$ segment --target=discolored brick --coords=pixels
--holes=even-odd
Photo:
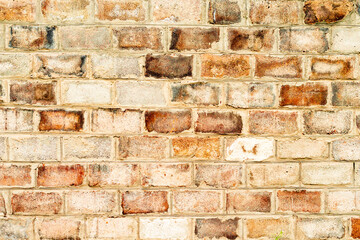
[[[229,0],[212,0],[209,2],[208,15],[209,23],[214,24],[230,24],[237,23],[241,21],[241,12],[239,4],[237,1]]]
[[[173,191],[173,211],[176,213],[200,213],[204,214],[211,213],[217,213],[221,212],[221,199],[222,199],[220,191]]]
[[[355,192],[347,190],[338,190],[336,191],[332,191],[328,192],[327,197],[327,208],[330,213],[349,213],[357,211],[360,209],[360,201],[358,200],[359,194],[359,192]]]
[[[18,53],[14,54],[0,54],[0,76],[3,77],[28,77],[30,76],[31,62],[31,56],[27,54],[23,54]]]
[[[227,193],[226,198],[226,207],[227,213],[231,213],[252,212],[271,212],[271,192],[266,192],[244,191],[233,191]]]
[[[20,239],[29,239],[32,235],[34,230],[33,229],[33,219],[27,218],[2,218],[0,221],[0,231],[3,235],[12,237],[16,237]]]
[[[356,239],[360,238],[360,219],[358,218],[351,218],[351,237]]]
[[[220,37],[220,32],[219,28],[172,28],[171,31],[171,40],[169,48],[171,50],[176,50],[180,51],[189,50],[199,50],[215,48],[219,45]]]
[[[297,106],[307,106],[326,105],[327,99],[328,90],[326,85],[319,83],[305,83],[307,84],[285,85],[281,85],[280,94],[280,106],[286,106],[290,105]]]
[[[4,164],[0,165],[0,186],[28,186],[32,185],[32,170],[30,165],[25,165]]]
[[[224,188],[235,188],[239,186],[243,183],[242,180],[242,175],[243,169],[242,165],[222,164],[197,164],[195,171],[195,185],[199,187],[203,187],[203,186],[207,187]]]
[[[84,181],[85,174],[85,170],[84,166],[77,164],[72,165],[41,165],[37,168],[38,172],[37,177],[37,185],[47,187],[58,187],[77,186],[82,185]]]
[[[307,24],[324,23],[332,23],[340,21],[344,18],[352,11],[354,7],[352,2],[347,0],[343,1],[335,0],[307,0],[304,5],[303,10],[305,14],[304,22]]]
[[[280,211],[304,212],[309,212],[316,213],[321,211],[321,192],[317,191],[311,191],[301,190],[295,191],[283,190],[281,191],[277,191],[277,210]]]
[[[168,193],[165,191],[127,191],[122,194],[122,206],[123,214],[136,214],[157,213],[163,213],[167,212],[169,208],[168,197]]]
[[[298,125],[297,121],[298,117],[298,112],[280,111],[258,111],[250,111],[249,118],[249,129],[250,133],[255,134],[295,134],[298,130]]]
[[[210,133],[226,134],[235,133],[241,133],[243,125],[242,122],[242,118],[239,113],[231,112],[198,112],[198,116],[196,120],[195,127],[195,132]]]
[[[108,160],[112,158],[112,142],[113,142],[112,138],[108,136],[79,137],[73,136],[75,137],[64,137],[62,143],[64,148],[63,153],[63,159],[66,160]]]
[[[83,225],[83,221],[79,219],[74,219],[66,217],[51,219],[46,218],[36,219],[35,224],[37,233],[40,239],[80,239],[82,233],[81,233]]]
[[[124,21],[128,20],[137,22],[144,21],[146,16],[146,5],[144,1],[138,0],[97,0],[97,9],[96,18],[100,20],[113,21],[115,20]]]
[[[263,217],[259,218],[247,219],[245,221],[245,230],[247,238],[254,239],[259,238],[259,239],[263,238],[268,239],[274,238],[274,236],[278,236],[281,231],[282,233],[280,238],[291,239],[292,228],[291,219],[287,217],[275,218]]]
[[[344,237],[345,231],[345,227],[343,222],[341,218],[327,218],[321,217],[323,218],[298,218],[296,226],[297,226],[296,233],[299,237],[307,239],[340,239]]]
[[[6,0],[1,0],[0,3],[0,21],[15,21],[32,22],[35,20],[36,8],[36,1],[34,0],[14,0],[10,1]]]
[[[79,131],[83,130],[84,120],[84,112],[82,111],[75,111],[55,110],[51,110],[47,111],[39,111],[40,117],[39,130],[42,131]]]
[[[360,97],[358,93],[360,89],[360,84],[357,82],[333,82],[332,85],[332,94],[333,92],[332,101],[332,105],[337,106],[360,106]]]
[[[0,193],[0,215],[6,215],[7,212],[6,211],[5,201],[2,193]]]
[[[202,54],[201,57],[201,77],[212,78],[238,78],[245,77],[250,75],[250,63],[249,56],[243,55],[237,55],[233,54],[229,55],[220,55]]]
[[[174,23],[200,23],[201,17],[201,8],[202,2],[199,0],[180,0],[176,1],[160,0],[154,0],[152,4],[153,17],[153,21],[157,22]]]
[[[165,137],[149,136],[123,136],[119,138],[119,144],[118,157],[122,159],[123,158],[140,158],[161,159],[167,157],[168,153],[167,147],[168,141]]]
[[[4,109],[0,109],[0,131],[3,132],[15,131],[20,132],[28,132],[33,130],[33,117],[34,115],[32,110],[22,109],[2,108]]]
[[[56,99],[55,92],[56,82],[49,83],[31,82],[22,82],[10,82],[10,101],[15,103],[36,104],[47,105],[56,104]]]
[[[161,50],[162,48],[162,32],[160,28],[156,28],[152,27],[153,28],[141,27],[118,27],[113,29],[113,34],[116,40],[115,44],[117,48],[121,49],[125,49],[144,50],[144,49]]]
[[[218,239],[222,238],[231,239],[236,239],[241,236],[240,230],[241,226],[241,220],[238,218],[223,219],[215,218],[208,218],[206,219],[196,219],[195,224],[195,233],[196,237],[203,239],[209,238],[210,239]]]
[[[59,0],[42,0],[40,4],[41,8],[41,13],[44,19],[48,21],[55,22],[69,22],[73,23],[84,22],[88,21],[91,17],[91,9],[92,5],[90,0],[69,0],[65,1]]]
[[[328,56],[324,57],[315,57],[311,58],[310,68],[311,70],[309,78],[312,79],[354,79],[355,58],[352,56]]]
[[[241,50],[245,50],[257,52],[269,51],[273,50],[274,46],[275,38],[274,29],[268,29],[264,28],[260,29],[246,28],[230,28],[228,31],[228,44],[230,49],[236,51]]]
[[[268,56],[255,56],[256,61],[255,66],[255,77],[264,77],[287,78],[302,78],[302,61],[300,57],[290,56],[286,57]]]
[[[332,142],[332,154],[335,160],[348,161],[355,161],[360,160],[360,143],[359,139],[340,139]]]
[[[146,129],[150,132],[154,131],[160,133],[177,133],[191,129],[191,112],[186,110],[186,111],[179,110],[181,111],[145,111],[145,121]]]
[[[232,161],[262,161],[270,158],[274,156],[274,146],[275,144],[273,139],[247,138],[240,137],[238,138],[227,138],[225,145],[225,159]]]
[[[174,157],[192,158],[209,159],[216,159],[220,157],[221,153],[220,138],[206,138],[184,137],[178,137],[171,140],[172,152]]]
[[[194,83],[187,83],[189,84],[176,83],[171,85],[172,93],[172,97],[171,101],[177,103],[191,104],[204,105],[218,105],[220,101],[220,86],[214,84],[202,82],[198,82]]]
[[[11,198],[11,202],[12,212],[16,214],[20,213],[29,214],[51,215],[60,213],[63,205],[63,201],[61,195],[56,192],[44,192],[25,191],[21,192],[17,192],[12,194]]]

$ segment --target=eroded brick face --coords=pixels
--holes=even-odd
[[[71,112],[60,110],[57,110],[53,111],[41,111],[40,113],[40,117],[39,130],[42,131],[80,131],[83,129],[84,119],[83,112],[79,111],[69,111]]]
[[[310,0],[305,2],[303,10],[305,14],[305,18],[304,20],[306,24],[325,23],[331,23],[336,22],[341,20],[345,17],[352,11],[354,7],[352,1],[338,1],[316,0]]]

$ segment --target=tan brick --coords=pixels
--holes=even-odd
[[[176,50],[180,51],[193,50],[216,49],[221,48],[220,41],[220,32],[219,28],[170,28],[171,34],[171,40],[169,48],[171,50]]]
[[[84,166],[77,164],[72,165],[40,165],[37,169],[37,186],[50,187],[58,187],[77,186],[82,185],[84,181],[85,174],[85,170]]]
[[[339,239],[344,237],[345,231],[345,227],[343,222],[341,218],[299,218],[296,224],[296,235],[301,239]]]
[[[41,239],[80,239],[82,236],[83,222],[79,219],[74,219],[67,217],[63,217],[59,218],[50,219],[46,218],[40,218],[42,219],[37,218],[35,222],[35,229],[37,236]]]
[[[11,1],[5,0],[1,0],[0,3],[0,21],[15,21],[32,22],[35,20],[36,8],[36,1],[34,0],[15,0]]]
[[[328,89],[326,85],[318,83],[308,83],[304,84],[291,84],[281,85],[280,94],[280,101],[279,106],[288,106],[290,105],[295,106],[313,106],[326,105],[327,101]]]
[[[168,193],[165,191],[127,191],[122,193],[122,203],[121,207],[122,207],[123,214],[136,214],[157,213],[164,213],[169,210]]]
[[[226,207],[227,213],[234,214],[232,213],[251,212],[271,212],[271,199],[272,193],[270,192],[247,191],[243,191],[232,191],[227,193],[226,198]]]
[[[309,0],[305,2],[303,10],[305,14],[304,22],[307,24],[324,23],[333,23],[341,20],[353,10],[353,3],[347,0],[343,1],[315,0]]]
[[[240,186],[243,182],[243,166],[238,164],[196,164],[195,173],[195,185],[199,187],[203,187],[228,188],[235,188]]]
[[[191,111],[185,110],[186,111],[181,110],[173,111],[145,111],[145,126],[147,131],[152,132],[154,131],[160,133],[179,133],[190,129],[192,124],[191,125],[192,116]]]
[[[359,52],[360,48],[360,44],[358,40],[360,33],[359,29],[355,27],[337,27],[332,29],[332,33],[331,37],[332,45],[331,50],[343,53],[355,53]]]
[[[129,137],[123,136],[119,138],[119,148],[118,157],[122,159],[129,158],[141,158],[160,159],[168,157],[168,151],[167,147],[168,141],[165,137],[147,136],[135,136]]]
[[[340,160],[353,161],[360,160],[360,147],[359,149],[360,144],[360,140],[358,139],[345,139],[343,140],[339,140],[333,141],[332,154],[335,160]]]
[[[42,131],[82,131],[85,119],[84,121],[84,112],[82,111],[75,111],[55,110],[49,110],[45,111],[39,111],[40,117],[39,130]]]
[[[116,202],[117,196],[116,192],[112,191],[105,191],[101,190],[97,191],[88,191],[82,190],[84,191],[71,191],[67,192],[65,196],[67,207],[67,212],[74,214],[101,214],[112,213],[117,212]]]
[[[0,160],[7,160],[7,156],[8,152],[7,147],[7,138],[4,137],[0,137]]]
[[[221,147],[219,138],[206,138],[184,137],[178,137],[171,140],[172,152],[173,157],[189,158],[210,159],[218,159],[221,154]]]
[[[360,210],[360,202],[359,198],[360,196],[360,192],[356,191],[357,192],[342,190],[344,191],[331,191],[328,193],[327,200],[327,208],[329,212],[334,213],[349,213]]]
[[[28,218],[3,218],[1,219],[0,220],[0,228],[2,236],[6,236],[13,237],[20,239],[31,239],[33,234],[33,220]]]
[[[209,23],[214,24],[229,24],[236,23],[241,21],[241,12],[239,4],[237,1],[229,0],[212,0],[209,2],[208,13],[208,19]]]
[[[263,56],[257,55],[259,56],[255,56],[256,61],[255,64],[255,77],[266,77],[283,78],[287,78],[291,79],[296,78],[302,78],[302,60],[300,57],[292,56],[279,57],[275,56]]]
[[[197,113],[197,116],[195,124],[195,132],[207,133],[228,134],[241,133],[243,125],[242,121],[242,117],[240,113],[236,112],[222,111],[215,112],[215,111],[210,112],[206,112],[202,111]]]
[[[177,239],[182,240],[189,239],[191,234],[190,232],[191,220],[188,218],[140,218],[140,239]]]
[[[3,194],[0,192],[0,216],[2,215],[6,216],[7,213],[5,201]]]
[[[275,34],[274,29],[258,28],[255,29],[251,28],[230,28],[228,31],[228,43],[229,49],[236,51],[243,50],[258,52],[268,52],[273,50],[274,46],[275,38]]]
[[[358,92],[360,89],[360,84],[356,82],[333,82],[332,85],[332,94],[333,92],[332,101],[332,105],[337,106],[360,106],[360,95],[359,97]]]
[[[193,56],[174,55],[153,55],[150,54],[146,55],[145,70],[146,68],[145,75],[146,77],[165,78],[179,78],[192,77],[193,65]]]
[[[298,190],[294,191],[290,190],[282,190],[277,192],[277,211],[286,212],[286,211],[297,212],[306,212],[317,213],[321,211],[322,200],[321,199],[321,192],[317,191]]]
[[[0,54],[0,77],[27,77],[30,75],[31,63],[30,55],[26,54],[23,54],[17,53],[15,54]]]
[[[112,138],[104,136],[105,137],[64,137],[63,140],[64,151],[63,152],[63,158],[66,160],[87,160],[92,159],[103,160],[107,160],[111,159],[112,155]]]
[[[138,226],[138,221],[134,218],[116,218],[113,217],[109,218],[93,218],[87,219],[86,226],[87,224],[87,236],[94,239],[105,238],[112,239],[112,238],[135,239],[137,238]]]
[[[290,139],[282,141],[277,142],[278,153],[278,157],[281,158],[304,159],[313,158],[325,158],[329,156],[328,149],[328,143],[325,141],[312,139],[308,139],[302,138],[304,139]]]
[[[152,4],[153,20],[157,22],[174,23],[200,23],[201,17],[201,8],[202,2],[199,0],[182,0],[176,1],[158,0],[154,0]]]
[[[222,212],[221,207],[222,195],[221,191],[173,191],[173,212],[176,213],[186,214],[187,213],[197,213],[201,214],[218,213]]]
[[[115,39],[115,44],[117,48],[122,49],[144,50],[146,49],[157,50],[161,50],[163,47],[162,41],[162,37],[163,33],[162,34],[161,28],[157,28],[151,27],[153,28],[141,27],[116,27],[118,28],[113,28],[112,32]]]
[[[312,79],[355,79],[355,58],[352,56],[325,56],[323,57],[312,57],[310,60],[310,69],[309,78]]]
[[[116,20],[123,21],[127,20],[139,22],[140,21],[144,21],[146,16],[146,2],[139,0],[97,0],[97,7],[96,18],[100,20],[106,20],[111,21]]]
[[[10,101],[15,103],[24,104],[34,104],[49,105],[56,104],[57,100],[56,99],[56,95],[55,91],[56,87],[56,83],[54,82],[49,83],[31,82],[14,81],[9,84],[10,86]]]
[[[55,22],[60,22],[75,23],[86,22],[91,19],[91,15],[92,1],[88,0],[68,0],[64,1],[60,0],[41,0],[41,13],[43,17],[46,21]]]
[[[20,109],[6,108],[2,108],[4,109],[0,109],[0,132],[9,132],[13,131],[20,132],[28,132],[33,130],[33,111],[31,110]]]
[[[230,218],[222,219],[218,218],[196,219],[195,222],[195,234],[197,238],[202,239],[219,239],[223,238],[228,239],[237,239],[242,236],[241,229],[241,219],[237,218]]]
[[[179,104],[204,105],[218,105],[220,102],[220,97],[221,93],[220,86],[218,85],[205,82],[198,82],[194,83],[175,83],[171,85],[172,95],[171,102]]]
[[[31,165],[23,165],[5,164],[1,164],[0,167],[0,186],[4,187],[9,186],[14,187],[18,186],[19,187],[29,187],[33,185],[32,180],[33,171],[32,170]]]
[[[292,239],[292,231],[293,231],[291,219],[287,217],[275,218],[264,217],[260,218],[254,218],[246,219],[244,223],[245,233],[246,237],[252,239],[272,239],[276,236],[282,231],[282,238],[288,239]]]
[[[225,149],[225,159],[231,161],[262,161],[270,158],[274,156],[274,144],[275,144],[273,139],[249,138],[230,138],[226,140]]]
[[[233,54],[229,55],[222,55],[202,54],[201,57],[201,77],[210,78],[239,78],[246,77],[250,75],[250,60],[249,56],[245,55],[237,55]]]

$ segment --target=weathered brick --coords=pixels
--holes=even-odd
[[[256,24],[295,24],[299,23],[300,17],[298,1],[258,1],[254,0],[250,2],[250,9],[249,16],[251,23]]]
[[[332,104],[335,106],[360,106],[360,97],[358,93],[360,89],[360,84],[356,82],[333,82],[332,85],[332,94],[333,92],[332,100]]]
[[[1,0],[0,3],[0,21],[15,21],[32,22],[35,20],[36,8],[36,1],[34,0],[15,0],[11,1],[5,0]]]
[[[171,40],[169,48],[171,50],[176,50],[180,51],[189,50],[193,50],[216,49],[220,49],[220,32],[219,28],[170,28],[171,34]]]
[[[268,159],[274,156],[274,143],[273,139],[248,138],[232,138],[226,140],[225,150],[225,159],[232,161],[260,161]]]
[[[193,60],[193,56],[186,56],[178,55],[174,56],[168,55],[159,55],[155,56],[155,55],[148,54],[146,57],[145,70],[146,68],[145,75],[146,77],[165,78],[177,78],[192,77]]]
[[[312,139],[308,139],[302,138],[304,139],[290,139],[282,141],[278,141],[277,144],[278,151],[277,151],[279,159],[280,158],[305,159],[314,158],[325,158],[329,156],[328,149],[328,143],[325,141]]]
[[[317,213],[321,211],[322,200],[321,199],[321,192],[317,191],[298,190],[294,191],[286,190],[277,191],[277,211],[282,211],[282,212],[286,211],[297,212],[306,212]]]
[[[342,111],[305,111],[303,115],[304,121],[304,130],[305,134],[345,134],[349,132],[351,128],[352,119],[352,111]]]
[[[17,214],[17,213],[30,214],[51,215],[60,213],[62,211],[63,203],[62,196],[59,194],[61,193],[53,192],[23,191],[21,192],[13,192],[11,197],[11,201],[12,213]]]
[[[153,20],[157,22],[174,23],[200,23],[201,17],[201,8],[202,2],[199,0],[182,0],[176,1],[158,0],[154,0],[152,4]]]
[[[341,218],[299,218],[296,225],[297,226],[296,230],[296,234],[299,238],[304,239],[339,239],[343,237],[345,233],[345,228]]]
[[[270,187],[279,186],[283,187],[284,186],[298,186],[300,177],[300,169],[299,164],[295,163],[271,163],[267,164],[255,164],[247,165],[247,181],[250,187]]]
[[[241,50],[245,50],[259,52],[268,51],[272,51],[274,47],[275,37],[275,29],[260,28],[262,29],[255,28],[257,29],[247,28],[230,28],[228,31],[228,43],[229,49],[236,51]]]
[[[141,182],[142,185],[147,187],[152,186],[162,186],[175,187],[188,186],[192,184],[191,175],[192,170],[190,164],[182,163],[174,164],[176,163],[150,163],[148,164],[144,164],[140,166]]]
[[[342,160],[353,161],[360,160],[360,140],[358,139],[345,139],[341,140],[337,140],[333,141],[332,154],[335,160]]]
[[[177,239],[182,240],[189,239],[191,234],[190,232],[191,220],[188,218],[140,218],[140,239]]]
[[[221,153],[221,147],[219,138],[206,138],[184,137],[179,137],[171,139],[172,153],[173,157],[189,158],[210,159],[216,159],[220,157]]]
[[[5,216],[7,214],[5,200],[3,195],[0,191],[0,216],[3,215]]]
[[[347,0],[343,1],[333,0],[307,0],[304,5],[303,10],[305,14],[304,22],[307,24],[324,23],[333,23],[341,20],[349,14],[353,9],[353,3]]]
[[[242,118],[240,114],[235,112],[227,112],[222,111],[218,112],[198,112],[196,121],[195,126],[195,132],[210,133],[226,134],[235,133],[241,133],[243,125]]]
[[[117,212],[116,201],[117,197],[116,192],[112,191],[105,191],[101,190],[99,191],[87,191],[71,191],[67,192],[65,196],[67,207],[68,213],[77,214],[101,214],[112,213]]]
[[[202,239],[219,239],[223,238],[228,239],[238,239],[242,236],[241,229],[241,219],[237,218],[231,218],[221,219],[217,218],[197,219],[195,221],[195,234],[197,238]]]
[[[111,45],[111,33],[109,28],[103,27],[85,27],[81,26],[77,27],[73,26],[64,26],[59,29],[59,41],[63,49],[68,49],[72,50],[79,49],[108,49]]]
[[[168,192],[164,191],[127,191],[121,194],[122,203],[121,207],[122,207],[123,214],[136,214],[157,213],[166,213],[169,209],[168,196]]]
[[[132,78],[130,77],[136,78],[140,76],[140,70],[139,59],[136,57],[131,57],[107,55],[101,54],[103,55],[92,55],[91,60],[94,78],[107,78],[105,79],[114,78]]]
[[[97,0],[97,12],[96,17],[100,20],[106,20],[110,21],[117,20],[123,21],[127,20],[139,22],[140,21],[144,21],[146,16],[146,4],[144,1],[136,0]]]
[[[55,41],[56,27],[31,26],[27,26],[13,25],[7,29],[8,36],[7,43],[9,48],[12,48],[28,50],[35,50],[52,49],[56,48],[57,44]]]
[[[67,217],[62,217],[60,218],[56,218],[52,219],[42,218],[41,219],[37,218],[35,222],[35,231],[40,239],[80,239],[82,235],[81,233],[83,226],[83,222],[79,219],[74,219]]]
[[[16,187],[14,186],[28,187],[32,185],[32,176],[33,172],[30,165],[26,165],[2,164],[0,166],[0,186],[4,187],[5,186],[9,186]]]
[[[7,156],[8,152],[7,147],[7,138],[3,137],[0,137],[0,161],[3,160],[7,160]]]
[[[52,54],[50,55],[35,55],[34,60],[34,68],[33,77],[38,78],[63,78],[86,77],[86,62],[87,56],[83,55],[78,55],[62,54],[56,55]]]
[[[276,97],[275,88],[274,84],[270,83],[228,83],[227,86],[227,92],[226,105],[237,108],[251,108],[266,107],[270,107],[274,106]]]
[[[74,23],[85,22],[91,19],[91,12],[92,2],[88,0],[69,0],[65,1],[59,0],[41,0],[41,13],[43,17],[46,21],[57,22],[65,22]]]
[[[327,207],[329,212],[334,213],[349,213],[360,210],[360,204],[359,197],[360,195],[358,191],[357,192],[347,191],[343,190],[345,191],[331,191],[328,193],[327,200]]]
[[[3,132],[15,131],[20,132],[25,132],[32,131],[33,129],[33,111],[31,110],[19,109],[8,108],[4,109],[0,109],[0,131]]]
[[[355,70],[354,72],[355,64],[355,58],[352,56],[326,56],[324,57],[312,57],[310,61],[310,71],[309,78],[312,79],[353,79],[355,76]]]
[[[145,50],[145,49],[160,50],[163,48],[162,41],[162,32],[160,28],[156,28],[152,27],[153,28],[141,27],[121,27],[113,28],[113,35],[115,38],[115,43],[117,48],[122,49]]]
[[[250,111],[249,118],[249,123],[250,133],[255,134],[292,134],[298,132],[298,123],[297,125],[298,114],[297,112],[283,111]]]
[[[64,146],[63,154],[63,158],[66,160],[84,160],[95,159],[99,160],[103,159],[107,160],[112,157],[112,137],[102,136],[104,137],[63,137],[63,148]]]
[[[72,165],[40,165],[37,169],[37,185],[45,187],[58,187],[77,186],[82,185],[84,181],[85,174],[85,170],[84,166],[77,164]]]
[[[245,191],[233,191],[227,193],[226,198],[226,207],[227,213],[231,213],[252,212],[271,212],[271,197],[272,193],[270,192]]]
[[[56,104],[57,100],[56,99],[56,92],[55,94],[56,83],[54,82],[49,83],[35,82],[24,82],[18,81],[16,82],[12,82],[9,84],[10,88],[10,101],[12,102],[26,104],[34,104],[49,105]]]
[[[147,131],[151,132],[154,131],[160,133],[179,133],[191,129],[191,111],[186,110],[184,111],[181,110],[177,111],[145,111],[145,124]]]
[[[55,110],[48,110],[39,112],[40,116],[39,130],[42,131],[82,131],[85,119],[84,121],[84,112],[82,111],[75,111]]]
[[[334,51],[338,51],[344,53],[352,53],[350,52],[358,53],[360,50],[360,43],[358,40],[360,36],[360,32],[358,28],[354,27],[337,27],[332,29],[332,36],[331,34],[332,45],[331,49]]]
[[[244,225],[245,231],[247,238],[256,239],[272,239],[276,236],[282,231],[281,238],[287,239],[291,239],[292,233],[292,226],[291,219],[287,217],[275,218],[264,217],[262,218],[254,218],[246,219]]]
[[[221,191],[173,191],[173,212],[185,214],[186,213],[199,213],[203,214],[214,213],[218,213],[222,212],[221,209],[221,205],[222,195]]]
[[[358,218],[351,218],[351,237],[356,239],[360,238],[360,219]]]
[[[28,218],[4,218],[0,219],[0,230],[1,234],[0,236],[5,239],[7,238],[20,239],[31,239],[33,235],[33,220]]]
[[[290,105],[297,106],[309,106],[326,105],[327,101],[328,90],[326,85],[319,83],[308,83],[304,84],[291,84],[281,85],[280,94],[280,106],[286,106]]]
[[[125,158],[135,158],[160,159],[164,158],[168,156],[168,151],[167,147],[168,141],[165,137],[147,136],[135,136],[129,137],[123,136],[119,138],[119,142],[118,157],[122,159]]]
[[[243,165],[225,164],[197,164],[195,170],[195,185],[199,187],[203,187],[203,186],[207,187],[226,188],[232,188],[239,187],[243,183],[242,179],[243,173]]]
[[[89,238],[97,239],[101,238],[105,238],[112,239],[112,238],[135,239],[137,238],[138,226],[138,221],[134,218],[116,218],[113,217],[109,218],[94,218],[88,219],[86,223],[87,227],[87,234]]]
[[[142,112],[137,110],[126,109],[126,110],[111,108],[104,108],[100,109],[92,110],[92,131],[96,132],[111,133],[140,133],[141,129],[141,118]]]
[[[209,2],[208,13],[208,19],[209,23],[214,24],[229,24],[236,23],[241,21],[241,12],[239,4],[237,1],[229,0],[212,0]]]
[[[201,105],[218,105],[220,102],[220,86],[218,85],[205,82],[197,82],[195,83],[175,83],[171,85],[172,95],[171,101],[174,103],[192,104]]]
[[[303,184],[318,185],[331,185],[329,184],[338,185],[343,185],[352,183],[353,173],[353,167],[352,163],[335,163],[323,162],[321,163],[303,163],[301,171],[301,179]]]
[[[243,55],[237,55],[233,54],[229,55],[222,55],[202,54],[201,57],[201,77],[210,78],[237,78],[246,77],[250,75],[250,60],[249,56]]]
[[[93,164],[89,165],[88,180],[90,187],[98,186],[102,187],[109,186],[130,187],[133,187],[139,184],[140,180],[139,166],[136,164],[115,163],[113,164]]]
[[[26,77],[30,75],[31,63],[30,55],[17,53],[15,54],[0,54],[0,76],[3,77]]]
[[[302,78],[302,60],[300,57],[290,56],[283,57],[271,56],[262,56],[258,55],[260,56],[255,56],[256,61],[255,66],[255,77],[264,77],[285,78]]]

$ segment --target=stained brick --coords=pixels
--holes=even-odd
[[[315,213],[321,211],[321,192],[317,191],[309,191],[303,190],[295,191],[285,190],[277,191],[277,210],[280,211],[304,212],[310,212]]]
[[[51,219],[44,218],[40,219],[36,219],[35,224],[36,228],[35,230],[38,235],[40,239],[78,239],[82,236],[81,232],[83,223],[81,219],[74,219],[66,217]]]
[[[245,77],[250,75],[250,63],[249,56],[243,55],[237,55],[233,54],[229,55],[220,55],[202,54],[201,57],[201,77],[210,78],[238,78]]]
[[[227,0],[212,0],[209,2],[208,13],[208,18],[209,23],[214,24],[229,24],[236,23],[241,21],[241,12],[239,4],[237,1]]]
[[[63,137],[63,144],[64,148],[63,153],[63,158],[66,160],[87,160],[91,159],[104,160],[109,160],[112,156],[112,138],[105,136],[101,136],[97,137]]]
[[[201,6],[202,2],[199,0],[182,0],[176,1],[158,0],[154,0],[152,4],[153,20],[157,22],[180,23],[200,23],[201,15]]]
[[[167,147],[168,141],[165,137],[147,136],[138,136],[126,137],[124,136],[119,138],[119,149],[118,158],[140,158],[161,159],[167,157],[168,153]]]
[[[299,218],[296,225],[297,226],[296,233],[299,237],[306,239],[340,239],[344,236],[345,232],[345,228],[341,218],[325,218]]]
[[[219,138],[206,138],[184,137],[178,137],[171,140],[173,156],[176,157],[189,158],[212,159],[216,159],[220,157],[221,153],[221,144]]]
[[[305,14],[304,22],[307,24],[324,23],[333,23],[341,20],[347,16],[353,9],[353,3],[347,0],[343,1],[316,0],[307,0],[304,5],[303,10]]]
[[[291,235],[292,229],[291,219],[287,217],[276,218],[264,217],[263,217],[261,218],[246,219],[244,225],[247,238],[253,239],[260,238],[268,238],[270,239],[275,237],[273,236],[278,236],[281,231],[284,234],[281,234],[283,238],[291,238],[292,234]]]
[[[227,213],[231,213],[252,212],[270,212],[271,208],[271,192],[266,192],[244,191],[233,191],[227,193],[226,200],[226,205]]]
[[[228,188],[236,188],[242,184],[243,169],[242,165],[224,164],[197,164],[195,171],[195,185],[200,187],[207,186],[205,187]]]
[[[355,58],[352,56],[327,56],[323,57],[315,57],[311,58],[310,63],[310,74],[309,78],[312,79],[353,79],[355,75],[355,70],[354,72],[355,64]]]
[[[232,161],[262,161],[270,158],[274,156],[274,143],[273,139],[248,138],[231,138],[226,140],[225,149],[225,159]]]
[[[17,53],[15,54],[0,54],[0,76],[3,77],[28,77],[30,74],[31,64],[31,60],[30,55],[29,55]]]
[[[223,219],[215,218],[208,218],[206,219],[196,219],[195,222],[195,233],[196,237],[203,239],[209,238],[210,239],[219,239],[223,238],[230,239],[236,239],[241,236],[241,220],[238,218]]]
[[[0,131],[3,132],[14,131],[21,132],[25,132],[32,131],[33,129],[33,115],[34,115],[32,110],[5,108],[7,109],[0,109]]]
[[[172,28],[171,31],[171,41],[169,49],[172,50],[176,50],[180,51],[187,50],[198,50],[214,48],[219,45],[220,39],[220,32],[219,28]]]
[[[242,122],[242,118],[239,113],[229,112],[198,112],[198,116],[196,120],[195,127],[195,132],[210,133],[226,134],[235,133],[241,133],[243,125]]]
[[[290,84],[286,85],[282,85],[280,91],[280,106],[285,106],[289,105],[298,106],[307,106],[326,105],[327,101],[328,90],[326,85],[318,83],[305,83],[307,84],[296,85]]]
[[[150,132],[154,131],[160,133],[178,133],[187,130],[191,129],[191,112],[189,111],[145,111],[145,121],[146,129]]]
[[[300,57],[290,56],[286,57],[266,56],[256,56],[255,71],[255,77],[263,77],[286,78],[302,78],[302,61]]]
[[[36,104],[47,105],[56,104],[56,92],[55,94],[56,83],[52,82],[52,83],[28,82],[22,82],[10,82],[10,101],[15,103]]]
[[[117,48],[122,49],[126,49],[143,50],[148,49],[157,50],[161,50],[163,46],[162,45],[162,32],[160,28],[135,27],[123,27],[119,28],[113,28],[113,34],[116,40],[115,44]]]
[[[84,166],[77,164],[73,165],[42,165],[38,167],[37,182],[37,186],[52,187],[58,187],[77,186],[82,185],[84,181],[85,174],[85,170]]]
[[[36,6],[36,1],[34,0],[17,0],[11,1],[5,0],[1,0],[0,3],[0,21],[16,21],[33,22],[35,19]]]
[[[358,218],[351,218],[351,237],[356,239],[359,238],[360,238],[360,219]]]
[[[197,82],[195,83],[176,83],[171,85],[172,93],[172,102],[177,103],[191,104],[202,105],[218,105],[220,102],[220,86],[214,84],[203,82]]]
[[[168,193],[165,191],[127,191],[122,194],[122,204],[123,214],[136,214],[157,213],[163,213],[167,212],[169,208],[168,197]]]
[[[25,218],[12,218],[14,219],[8,218],[2,218],[0,221],[0,228],[2,235],[8,236],[12,237],[13,236],[24,239],[30,239],[32,235],[34,230],[33,229],[33,220],[28,218],[24,219]]]
[[[138,0],[97,0],[97,13],[96,15],[97,19],[102,20],[112,21],[116,20],[123,21],[127,20],[139,22],[140,21],[144,21],[146,16],[146,3],[142,1]]]
[[[19,186],[24,187],[28,187],[32,185],[32,176],[33,172],[30,165],[23,165],[3,164],[1,165],[0,166],[0,186],[10,186],[14,187]]]
[[[333,83],[332,84],[332,94],[333,92],[332,100],[332,104],[335,106],[360,106],[360,97],[358,93],[360,89],[360,84],[356,82],[335,82]]]
[[[73,23],[84,22],[88,21],[91,17],[91,12],[92,2],[88,0],[70,0],[66,1],[56,0],[41,0],[41,13],[44,19],[48,21],[55,22],[66,22]]]
[[[91,59],[93,74],[95,78],[104,78],[108,79],[113,78],[128,78],[135,77],[135,78],[140,76],[140,70],[139,59],[135,57],[131,57],[100,54],[102,55],[93,55]]]
[[[39,130],[42,131],[55,131],[53,130],[62,131],[79,131],[83,130],[84,120],[84,112],[80,111],[75,111],[55,110],[51,110],[47,111],[39,111],[40,117]]]
[[[275,38],[274,29],[269,29],[263,28],[259,29],[245,28],[230,28],[228,31],[228,41],[229,49],[236,51],[241,50],[256,51],[254,52],[272,51],[274,47]]]

